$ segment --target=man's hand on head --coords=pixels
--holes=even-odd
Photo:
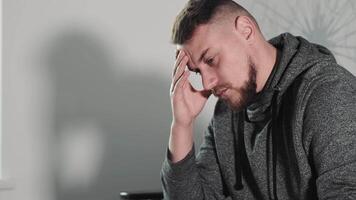
[[[173,117],[174,122],[184,126],[188,126],[192,124],[194,120],[197,116],[202,110],[208,98],[212,93],[209,91],[199,91],[194,88],[189,81],[189,77],[190,73],[186,66],[189,60],[189,56],[185,52],[185,51],[181,49],[176,51],[176,60],[174,64],[174,68],[172,74],[172,81],[170,91],[172,109]]]

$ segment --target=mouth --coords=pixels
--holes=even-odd
[[[224,96],[224,95],[228,89],[229,88],[223,88],[218,90],[213,94],[217,97],[221,97]]]

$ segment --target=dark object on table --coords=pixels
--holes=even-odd
[[[162,200],[163,198],[163,193],[161,192],[156,192],[138,191],[132,191],[130,192],[120,192],[120,195],[121,199],[126,200]]]

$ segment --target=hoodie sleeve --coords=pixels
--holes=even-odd
[[[170,153],[167,148],[167,152],[166,159],[164,160],[161,172],[161,178],[163,187],[164,199],[175,200],[198,200],[207,199],[212,200],[231,199],[230,197],[226,198],[223,194],[223,185],[221,175],[217,161],[214,142],[212,123],[210,123],[204,135],[204,139],[197,156],[195,156],[194,150],[194,146],[184,159],[176,163],[172,163],[170,159]]]
[[[305,118],[304,131],[312,137],[311,144],[311,148],[315,170],[317,174],[316,185],[319,199],[356,199],[356,81],[355,77],[350,74],[331,74],[317,80],[307,104]]]

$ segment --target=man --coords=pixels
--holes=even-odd
[[[161,174],[165,199],[193,199],[340,199],[356,199],[356,79],[352,74],[337,64],[331,52],[324,47],[309,42],[301,37],[296,37],[289,33],[285,33],[268,41],[264,39],[256,21],[249,12],[231,0],[190,0],[177,17],[174,24],[172,38],[178,52],[172,78],[171,93],[171,101],[173,118],[166,158],[163,165]],[[197,156],[194,151],[193,132],[194,121],[203,108],[208,98],[212,94],[219,97],[214,113]],[[204,89],[198,92],[188,81],[190,70],[201,74]]]

